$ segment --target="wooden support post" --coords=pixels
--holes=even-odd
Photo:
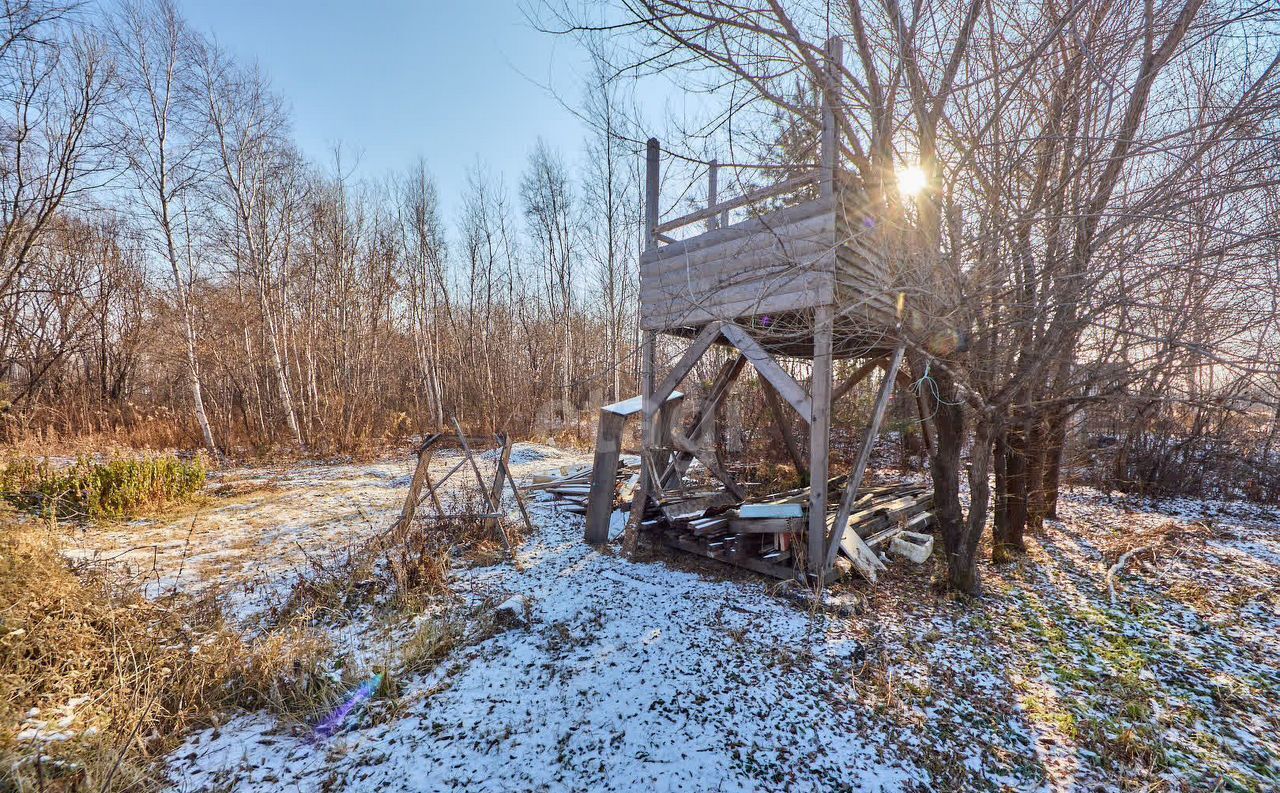
[[[658,240],[660,169],[660,147],[659,142],[655,137],[647,140],[646,153],[646,177],[645,210],[646,235],[645,250],[649,251],[657,247]]]
[[[511,450],[511,439],[499,433],[495,438],[498,444],[498,459],[491,499],[496,508],[500,506],[507,468],[507,464],[510,458]]]
[[[392,527],[390,533],[394,534],[406,530],[412,522],[420,502],[419,495],[426,479],[431,455],[431,448],[439,438],[440,434],[432,434],[417,450],[417,461],[410,485],[403,504],[401,514]]]
[[[827,305],[814,308],[813,331],[814,343],[810,402],[812,411],[810,417],[810,490],[808,508],[808,574],[821,580],[826,568],[824,557],[826,532],[827,488],[829,457],[834,317],[833,307]]]
[[[835,555],[844,536],[850,513],[854,502],[892,392],[904,353],[904,347],[899,345],[891,357],[859,454],[847,483],[835,521],[832,526],[831,537],[825,552],[825,564],[829,566],[834,563]]]
[[[588,544],[598,545],[607,542],[610,518],[612,512],[623,431],[628,416],[613,411],[605,407],[600,412],[594,459],[587,505],[585,539]]]
[[[709,162],[708,171],[708,209],[714,208],[718,202],[718,161],[713,159]],[[718,215],[711,215],[706,222],[706,227],[707,231],[715,231],[720,225]]]
[[[656,333],[652,331],[643,331],[641,347],[641,392],[642,418],[640,478],[633,497],[630,515],[625,528],[623,553],[628,556],[633,555],[638,545],[639,524],[643,519],[652,484],[660,474],[654,472],[651,450],[655,444],[654,434],[655,416],[656,411],[653,405],[656,359]],[[656,219],[656,158],[657,144],[656,139],[650,139],[650,179],[653,189],[653,215]]]
[[[841,40],[837,37],[831,37],[826,44],[826,84],[823,91],[821,136],[820,140],[821,152],[820,196],[824,198],[832,197],[835,192],[835,183],[839,160],[838,127],[837,116],[840,91],[843,49]]]

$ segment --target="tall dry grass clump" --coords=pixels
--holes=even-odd
[[[144,599],[134,590],[118,586],[105,574],[76,575],[58,552],[51,533],[37,526],[19,524],[8,509],[0,517],[0,718],[4,728],[0,735],[0,790],[150,790],[162,784],[154,764],[190,728],[216,710],[231,691],[244,649],[240,639],[224,626],[213,611],[189,602],[162,603]]]
[[[334,668],[331,642],[301,615],[249,640],[227,625],[213,602],[178,596],[156,601],[142,597],[135,584],[107,568],[77,572],[59,552],[54,531],[30,522],[19,522],[12,509],[0,504],[0,791],[152,791],[167,787],[162,760],[193,730],[237,709],[265,710],[296,724],[311,722],[332,708],[351,682]]]

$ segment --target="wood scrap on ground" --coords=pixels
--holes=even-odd
[[[809,488],[798,488],[743,500],[734,497],[719,481],[695,485],[686,482],[684,488],[673,488],[650,500],[638,525],[672,547],[752,569],[779,578],[794,578],[804,563],[803,547],[807,529],[806,508]],[[853,504],[840,551],[858,573],[872,582],[887,568],[882,558],[886,553],[920,563],[932,552],[932,538],[925,533],[933,522],[932,491],[923,483],[895,483],[864,488]],[[562,510],[585,515],[593,476],[592,465],[580,465],[533,474],[521,487],[527,492],[546,492]],[[617,464],[610,512],[630,506],[639,477],[639,465],[622,459]],[[827,517],[828,530],[837,518],[834,504]],[[846,477],[832,478],[830,486],[843,486]]]

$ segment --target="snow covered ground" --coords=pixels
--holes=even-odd
[[[193,736],[169,760],[173,784],[178,790],[867,790],[1276,789],[1280,782],[1280,640],[1280,515],[1248,505],[1210,502],[1114,502],[1092,490],[1065,493],[1061,519],[1031,539],[1026,562],[982,570],[989,594],[976,603],[940,596],[929,585],[939,560],[918,567],[896,560],[877,588],[844,584],[860,611],[805,608],[778,592],[777,584],[707,562],[663,554],[633,562],[582,545],[582,520],[543,502],[532,505],[537,531],[519,550],[519,567],[509,563],[455,570],[448,608],[466,609],[520,595],[527,604],[527,621],[454,649],[434,670],[402,679],[394,692],[354,710],[349,729],[323,739],[309,726],[250,712]],[[407,460],[370,465],[315,466],[270,472],[232,471],[223,480],[263,482],[203,508],[196,519],[144,522],[82,539],[77,554],[103,559],[118,555],[156,588],[215,589],[247,628],[280,603],[292,585],[329,555],[391,523],[410,472]],[[326,626],[340,651],[367,676],[414,627],[354,621]],[[517,476],[587,458],[546,447],[519,445],[512,461]],[[1116,605],[1108,597],[1104,575],[1121,551],[1150,544],[1118,577]]]

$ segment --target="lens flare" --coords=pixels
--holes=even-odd
[[[347,699],[315,727],[313,737],[315,741],[323,740],[333,736],[342,729],[353,712],[360,706],[371,698],[381,685],[383,678],[383,673],[378,673],[372,678],[366,681],[356,688]]]
[[[914,197],[923,191],[928,185],[928,176],[922,167],[918,165],[912,165],[898,170],[898,177],[899,189],[905,196]]]

